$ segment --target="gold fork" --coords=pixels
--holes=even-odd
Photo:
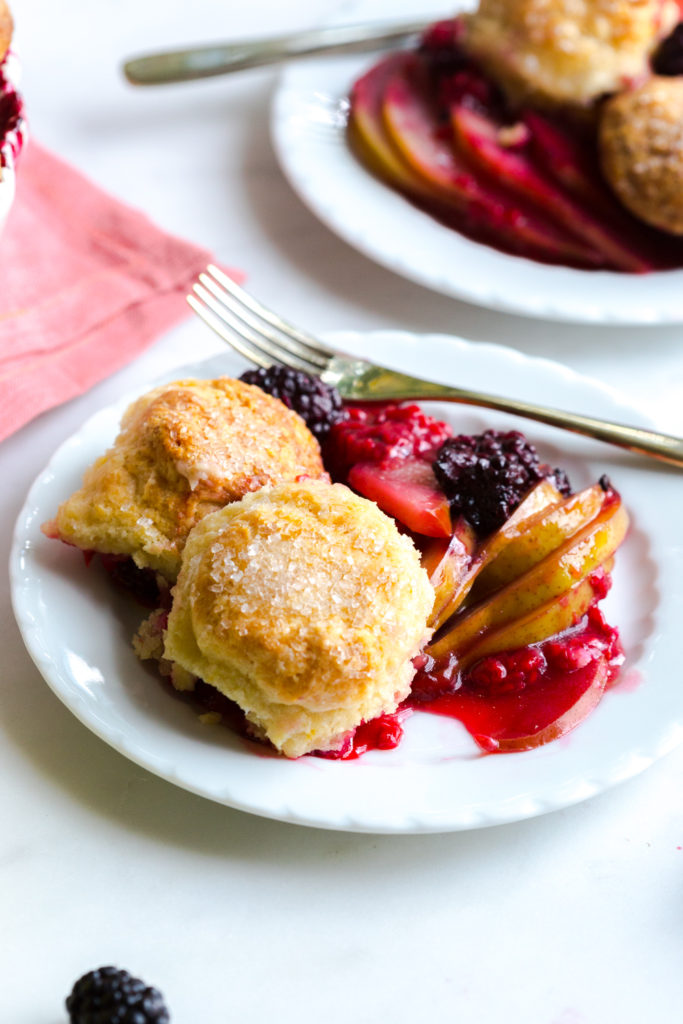
[[[463,388],[448,386],[411,376],[334,350],[264,307],[213,264],[200,276],[187,300],[191,307],[218,335],[247,360],[261,367],[281,364],[316,375],[339,390],[343,398],[365,402],[370,401],[437,400],[488,408],[538,421],[649,456],[678,467],[683,467],[683,438],[667,435],[652,431]]]

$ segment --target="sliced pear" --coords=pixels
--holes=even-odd
[[[458,661],[458,668],[463,671],[483,657],[536,644],[565,631],[578,623],[603,592],[601,583],[591,574],[564,593],[537,608],[497,629],[488,630]],[[603,568],[608,572],[612,562],[611,558]]]
[[[467,597],[480,572],[493,560],[516,533],[521,524],[545,508],[553,506],[562,501],[561,493],[550,480],[545,479],[536,484],[500,529],[493,534],[477,549],[466,573],[455,580],[453,590],[439,612],[433,628],[438,630],[459,609]]]
[[[577,202],[560,186],[544,175],[524,152],[503,145],[498,138],[499,127],[485,115],[460,102],[452,104],[451,117],[457,150],[495,181],[502,183],[518,195],[526,197],[541,211],[550,217],[574,236],[583,239],[606,263],[618,269],[633,272],[642,272],[651,268],[643,259],[619,238],[609,226],[597,219],[586,206]]]
[[[501,240],[514,249],[551,261],[566,260],[591,264],[596,263],[595,254],[571,232],[563,229],[525,202],[520,203],[513,193],[484,176],[457,154],[451,137],[445,137],[431,94],[424,66],[417,56],[408,54],[409,58],[385,81],[382,105],[383,121],[388,135],[404,160],[429,188],[434,202],[431,212],[449,222],[456,210],[460,210],[460,229],[475,235]]]
[[[422,77],[425,69],[414,56],[411,61],[407,61],[386,81],[382,103],[382,116],[387,133],[407,164],[429,184],[433,194],[448,202],[463,206],[469,202],[482,200],[482,191],[471,172],[456,155],[451,140],[440,131],[438,117]]]
[[[372,500],[386,513],[395,518],[413,532],[422,536],[450,538],[453,531],[449,502],[437,483],[429,462],[413,458],[406,458],[387,463],[355,463],[348,473],[348,484],[362,495]]]
[[[489,630],[497,629],[527,614],[567,592],[611,557],[624,538],[628,527],[628,516],[618,496],[611,491],[610,500],[606,500],[600,513],[595,519],[529,570],[482,602],[452,619],[440,636],[426,648],[426,653],[437,660],[451,654],[460,658]]]
[[[524,522],[515,530],[509,531],[508,540],[497,555],[480,572],[469,596],[470,603],[475,603],[504,586],[531,568],[594,519],[601,509],[605,500],[605,492],[600,485],[596,484],[576,494],[571,495],[559,504],[546,508]]]
[[[411,60],[411,55],[404,53],[390,55],[382,60],[355,82],[351,91],[349,130],[350,140],[362,161],[389,184],[406,193],[428,200],[432,198],[432,190],[411,168],[396,149],[387,132],[383,121],[382,104],[387,83]]]
[[[432,629],[437,629],[443,620],[442,615],[451,600],[453,594],[466,576],[472,563],[472,558],[477,544],[475,532],[466,520],[459,518],[454,525],[452,537],[445,539],[435,539],[428,543],[422,554],[422,566],[427,572],[435,592],[435,599],[428,625]]]

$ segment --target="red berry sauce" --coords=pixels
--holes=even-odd
[[[612,684],[624,659],[617,629],[608,625],[599,607],[593,606],[577,625],[565,633],[538,644],[485,657],[461,674],[454,658],[438,665],[430,658],[421,657],[408,704],[412,707],[459,719],[483,750],[494,752],[531,749],[558,737],[582,720],[599,701],[606,687]]]

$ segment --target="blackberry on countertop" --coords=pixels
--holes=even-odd
[[[158,990],[131,976],[127,971],[111,966],[105,966],[89,972],[77,981],[65,1002],[71,1024],[168,1024],[170,1017],[162,995]]]
[[[562,494],[572,493],[566,473],[541,464],[535,449],[519,431],[503,432],[488,430],[482,434],[473,436],[462,435],[446,440],[437,452],[433,465],[435,475],[442,489],[450,501],[453,512],[464,516],[480,536],[485,536],[500,528],[517,507],[534,484],[545,478],[551,478]]]
[[[346,416],[342,399],[337,389],[324,383],[320,378],[280,365],[272,365],[266,369],[262,368],[245,371],[239,379],[243,382],[260,387],[264,391],[281,400],[288,408],[292,409],[302,417],[310,430],[319,441],[325,438],[333,424]]]

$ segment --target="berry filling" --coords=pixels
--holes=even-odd
[[[370,405],[347,405],[347,416],[332,427],[326,453],[327,460],[338,479],[345,479],[351,467],[359,463],[386,463],[396,459],[415,458],[431,461],[434,453],[453,432],[449,425],[428,415],[416,404],[377,403]]]
[[[672,233],[648,225],[625,207],[602,174],[599,131],[601,100],[595,101],[591,117],[582,109],[571,113],[566,105],[551,112],[526,106],[512,108],[498,85],[464,48],[464,24],[458,18],[432,25],[415,51],[389,54],[354,83],[350,97],[349,142],[356,156],[369,170],[427,214],[468,237],[508,253],[551,264],[634,273],[683,266],[683,241]],[[652,64],[656,73],[669,76],[683,74],[683,26],[679,26],[660,46]]]
[[[396,712],[361,723],[334,751],[317,751],[314,756],[338,760],[355,759],[368,750],[388,750],[400,744],[405,718],[417,709],[457,718],[486,752],[507,752],[531,749],[561,736],[589,715],[617,674],[624,659],[617,630],[607,624],[598,606],[610,590],[613,555],[625,536],[629,521],[619,496],[606,476],[587,489],[574,494],[564,471],[545,465],[524,435],[515,431],[452,436],[451,428],[413,404],[353,405],[332,395],[328,406],[335,411],[324,444],[327,470],[379,505],[413,536],[436,595],[429,626],[435,633],[417,659],[411,693]],[[112,580],[154,611],[135,637],[139,656],[158,660],[161,675],[171,681],[178,695],[248,739],[262,741],[237,705],[214,688],[164,659],[164,634],[171,597],[168,585],[151,571],[138,569],[128,557],[104,554],[100,559]],[[299,393],[314,394],[314,387],[299,380]]]

